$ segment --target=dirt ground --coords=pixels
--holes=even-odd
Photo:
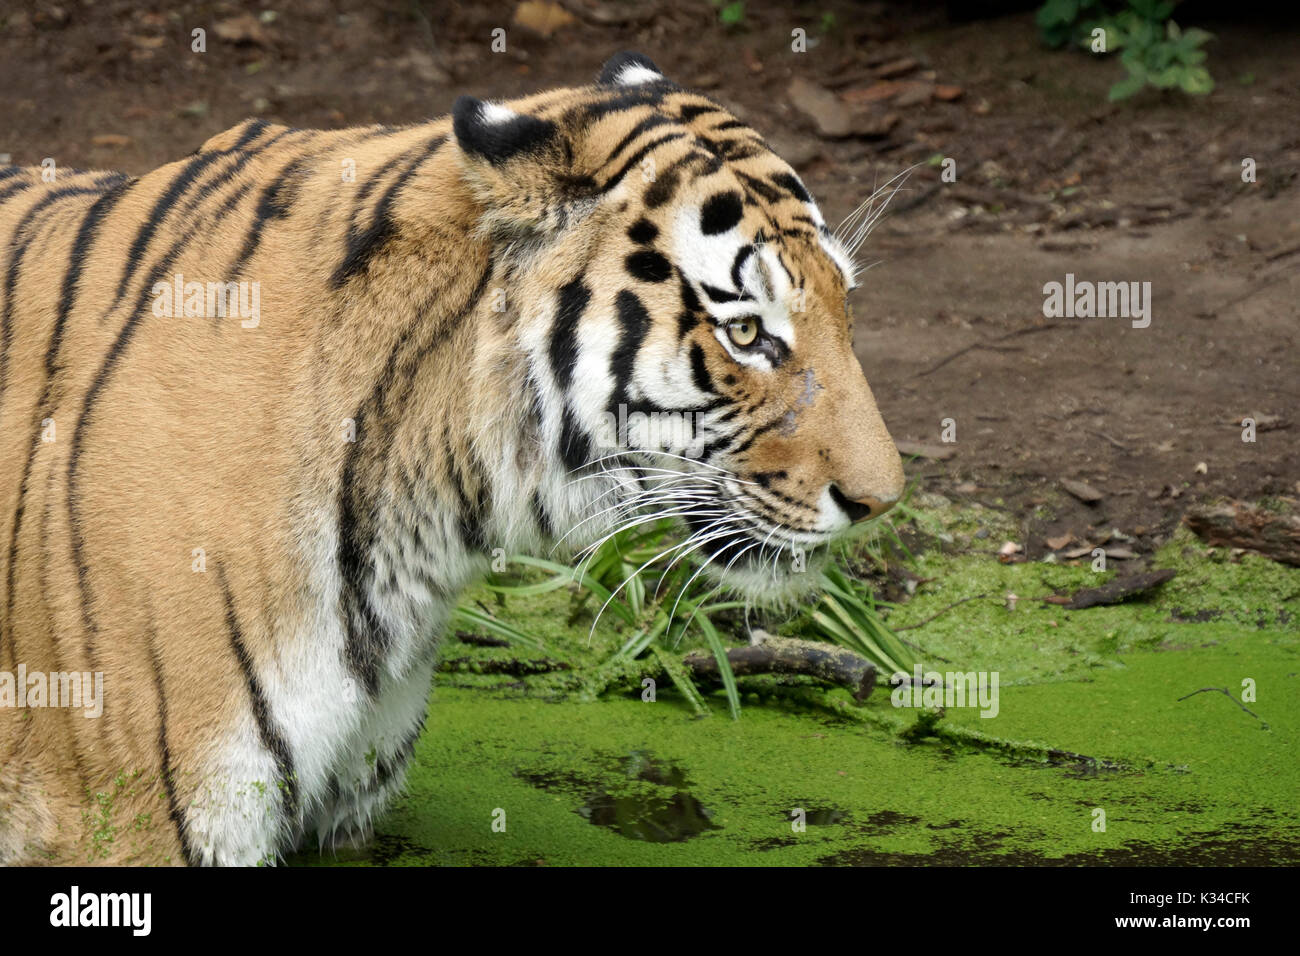
[[[903,169],[918,164],[863,250],[872,267],[854,301],[859,354],[894,437],[937,447],[907,467],[926,490],[1006,508],[1021,518],[1027,555],[1043,556],[1048,536],[1095,542],[1118,529],[1140,559],[1170,532],[1190,503],[1223,495],[1247,499],[1300,495],[1296,423],[1300,380],[1300,29],[1211,20],[1194,9],[1179,18],[1215,33],[1207,61],[1219,85],[1207,98],[1148,92],[1120,105],[1108,105],[1105,91],[1123,72],[1116,59],[1047,50],[1039,43],[1030,10],[959,23],[942,3],[749,2],[740,27],[724,27],[709,0],[562,0],[569,21],[538,32],[514,21],[516,4],[306,0],[259,5],[61,0],[20,4],[0,14],[0,150],[18,163],[144,171],[187,154],[209,136],[251,114],[302,127],[421,121],[447,111],[457,94],[506,97],[556,85],[585,83],[617,49],[639,49],[680,83],[705,89],[765,135],[799,170],[833,223]],[[1127,318],[1044,319],[1044,285],[1071,273],[1081,280],[1151,282],[1151,326],[1134,329]],[[830,96],[848,135],[822,136],[791,83]],[[1060,479],[1083,480],[1103,496],[1088,506],[1061,491]],[[1238,420],[1251,414],[1260,422],[1256,443],[1243,442]],[[206,28],[207,52],[191,52],[191,30]],[[807,52],[791,51],[791,30],[807,30]],[[957,442],[941,445],[942,420],[953,419]],[[955,161],[956,183],[940,180],[944,156]],[[496,28],[506,30],[506,52],[490,50]],[[1256,182],[1241,181],[1246,158],[1256,161]]]

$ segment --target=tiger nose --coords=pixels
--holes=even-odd
[[[836,504],[847,514],[851,522],[856,523],[878,517],[889,511],[897,501],[897,497],[885,498],[868,496],[856,499],[852,499],[846,496],[835,484],[831,484],[830,489],[831,495]]]

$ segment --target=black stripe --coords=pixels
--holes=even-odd
[[[583,276],[579,276],[559,289],[556,318],[551,331],[549,346],[550,362],[557,388],[563,394],[568,390],[578,355],[577,332],[581,318],[590,302],[590,290],[583,281]]]
[[[375,774],[372,786],[375,789],[381,789],[389,783],[403,775],[412,756],[417,742],[423,730],[426,714],[422,713],[415,727],[409,731],[389,757],[379,757],[375,763]]]
[[[745,287],[742,281],[741,272],[745,263],[754,252],[754,248],[751,244],[746,244],[739,249],[733,261],[730,272],[731,278],[735,287],[738,289]]]
[[[739,170],[735,170],[735,175],[747,188],[769,202],[777,202],[785,198],[784,193],[763,180]]]
[[[365,230],[359,230],[353,225],[348,229],[344,258],[336,268],[331,279],[331,285],[335,288],[341,287],[349,278],[366,272],[370,263],[396,231],[396,225],[392,218],[392,208],[401,189],[416,171],[446,140],[444,134],[436,137],[420,149],[384,192],[377,203],[371,219],[371,223]]]
[[[148,217],[141,226],[127,253],[125,267],[110,312],[116,307],[124,296],[130,281],[142,263],[145,251],[154,234],[176,205],[179,200],[203,171],[220,158],[243,148],[264,130],[267,124],[259,119],[249,123],[235,145],[230,150],[201,153],[189,160],[156,201]]]
[[[157,696],[158,742],[161,765],[161,776],[168,807],[168,814],[174,825],[183,856],[187,865],[194,866],[199,862],[187,837],[185,817],[177,796],[168,740],[168,708],[160,655],[155,628],[151,622],[148,634],[148,645],[151,663],[153,669]]]
[[[535,490],[532,497],[532,504],[535,520],[546,536],[550,538],[557,537],[558,533],[539,491]]]
[[[679,343],[689,335],[700,322],[701,320],[698,314],[690,311],[684,311],[678,315],[677,324],[677,336]]]
[[[790,172],[780,172],[771,176],[770,181],[778,187],[790,193],[800,200],[805,203],[812,203],[812,197],[797,177]]]
[[[23,171],[23,167],[17,166],[7,166],[0,170],[0,181],[13,177],[19,174]]]
[[[566,111],[564,121],[559,125],[572,127],[575,123],[580,128],[613,113],[625,112],[643,106],[657,107],[661,105],[665,96],[679,89],[676,85],[665,79],[629,87],[617,87],[615,92],[600,100],[585,102]]]
[[[674,132],[651,141],[632,153],[619,170],[604,181],[600,188],[600,192],[607,192],[619,183],[628,172],[634,166],[651,151],[668,142],[684,138],[687,134],[680,132]]]
[[[707,283],[701,282],[700,285],[702,290],[711,301],[717,303],[726,303],[740,301],[751,301],[752,297],[743,293],[738,293],[720,289]]]
[[[126,180],[121,174],[110,174],[100,178],[88,186],[70,186],[50,191],[28,209],[15,228],[11,242],[14,247],[6,270],[3,311],[0,315],[0,396],[4,391],[7,374],[8,354],[13,334],[13,316],[14,294],[23,260],[29,248],[39,234],[39,227],[28,228],[45,208],[61,200],[75,196],[98,194]]]
[[[296,176],[308,157],[298,157],[284,166],[276,177],[263,191],[254,209],[252,221],[239,252],[228,272],[232,280],[237,280],[258,248],[263,233],[268,224],[278,219],[287,218],[293,201],[296,197]]]
[[[693,343],[691,349],[692,380],[697,389],[707,394],[714,394],[714,389],[711,377],[707,367],[703,350],[698,343]]]
[[[0,190],[0,203],[4,202],[10,197],[18,193],[30,188],[33,184],[29,182],[21,181],[9,185]]]
[[[135,181],[117,185],[99,198],[87,212],[74,240],[59,300],[59,309],[45,360],[46,377],[43,383],[41,395],[34,409],[32,438],[19,487],[19,494],[12,528],[7,573],[7,614],[11,641],[13,630],[17,545],[25,510],[27,489],[33,464],[41,443],[41,422],[44,411],[48,406],[57,356],[61,344],[63,329],[76,298],[79,277],[88,251],[97,230],[104,217]]]
[[[216,571],[224,602],[226,622],[232,651],[238,663],[245,682],[261,743],[274,758],[278,776],[277,784],[282,796],[282,804],[287,826],[292,827],[296,821],[298,810],[298,787],[293,756],[286,740],[276,724],[264,691],[254,669],[254,662],[243,637],[232,594],[222,566],[217,564]]]
[[[680,175],[675,169],[671,168],[664,172],[660,173],[644,194],[643,201],[646,208],[652,209],[663,205],[672,199],[680,182]]]
[[[649,130],[659,126],[673,123],[671,119],[660,114],[652,114],[636,124],[609,152],[605,161],[601,165],[601,169],[611,164],[631,142]]]
[[[562,460],[569,471],[579,471],[592,458],[590,442],[578,423],[567,403],[563,409],[561,419],[561,434],[559,440],[559,451]]]
[[[80,279],[90,248],[105,217],[138,180],[131,180],[116,186],[97,200],[86,213],[72,245],[61,291],[58,309],[50,342],[47,348],[45,366],[47,376],[53,376],[56,371],[56,361],[61,345],[64,328],[75,303]]]
[[[784,416],[752,430],[748,436],[740,442],[728,449],[728,454],[733,456],[738,455],[748,450],[761,435],[780,427],[784,424]]]
[[[251,187],[246,183],[229,196],[211,217],[204,217],[179,238],[157,264],[152,274],[141,288],[135,307],[129,314],[85,395],[75,431],[66,468],[66,497],[69,536],[73,562],[76,568],[85,636],[85,653],[93,668],[96,657],[94,642],[98,629],[91,608],[93,597],[89,581],[89,569],[84,557],[85,544],[80,527],[78,480],[82,446],[91,423],[94,407],[134,336],[141,318],[151,311],[146,308],[153,284],[159,281],[194,235],[209,221],[219,221],[234,208]]]
[[[680,120],[688,123],[700,116],[712,113],[721,113],[726,112],[714,103],[707,103],[705,104],[688,104],[681,107],[678,115]]]
[[[297,131],[284,129],[257,146],[244,149],[238,154],[233,162],[200,188],[181,210],[179,218],[185,219],[214,192],[233,181],[239,172],[251,161],[268,150],[283,138]]]
[[[650,317],[640,298],[628,290],[621,290],[616,298],[616,312],[621,331],[619,341],[610,359],[610,370],[616,382],[610,400],[610,410],[617,414],[617,406],[629,402],[629,391],[637,355],[650,327]]]
[[[489,258],[474,290],[459,310],[440,324],[427,321],[427,307],[420,308],[390,351],[385,366],[354,415],[356,438],[347,449],[340,478],[338,506],[338,566],[343,583],[339,597],[340,613],[346,626],[345,656],[353,673],[372,697],[379,691],[380,661],[392,641],[367,597],[374,572],[370,557],[376,533],[377,507],[392,443],[391,434],[397,426],[423,360],[433,348],[446,340],[484,297],[496,263]],[[425,340],[414,340],[421,333]]]

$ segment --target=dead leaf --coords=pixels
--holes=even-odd
[[[916,69],[920,65],[914,58],[906,57],[888,62],[876,68],[876,72],[879,77],[886,79],[903,75]]]
[[[92,145],[102,147],[110,147],[119,148],[127,146],[132,142],[131,137],[121,134],[100,134],[92,137]]]
[[[268,45],[268,37],[260,21],[251,12],[220,20],[213,26],[213,31],[220,39],[237,44],[252,44],[262,46]]]
[[[789,85],[787,93],[793,105],[812,120],[819,134],[829,138],[842,138],[852,134],[851,114],[838,97],[824,88],[802,77],[796,77]]]
[[[575,22],[575,18],[562,5],[546,0],[524,0],[516,8],[513,18],[514,22],[544,37],[549,37],[557,30]]]
[[[881,138],[887,136],[900,121],[899,114],[891,112],[883,114],[879,114],[869,111],[858,110],[854,112],[852,122],[852,131],[853,135],[869,138]]]
[[[934,87],[934,95],[936,99],[946,102],[950,102],[960,98],[964,93],[963,88],[959,86],[939,84]]]
[[[1056,537],[1046,538],[1045,542],[1051,550],[1056,551],[1063,549],[1075,539],[1072,533],[1067,532],[1066,534]]]
[[[1208,474],[1208,466],[1206,462],[1202,461],[1197,463],[1194,468],[1194,472],[1198,474]]]
[[[934,84],[922,81],[901,81],[901,88],[893,101],[895,106],[905,108],[920,105],[928,104],[934,92]]]
[[[1094,549],[1094,545],[1086,544],[1083,546],[1064,553],[1061,556],[1067,559],[1076,559],[1090,554]]]
[[[1103,494],[1084,482],[1066,478],[1061,478],[1060,485],[1069,493],[1085,504],[1093,504],[1103,499]]]
[[[859,105],[886,100],[895,95],[903,88],[903,83],[899,81],[885,80],[876,83],[869,87],[849,89],[840,94],[842,99],[847,103],[854,105]]]

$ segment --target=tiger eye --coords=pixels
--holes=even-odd
[[[759,322],[753,318],[742,318],[734,320],[728,324],[727,331],[730,339],[737,347],[747,347],[753,344],[759,335]]]

